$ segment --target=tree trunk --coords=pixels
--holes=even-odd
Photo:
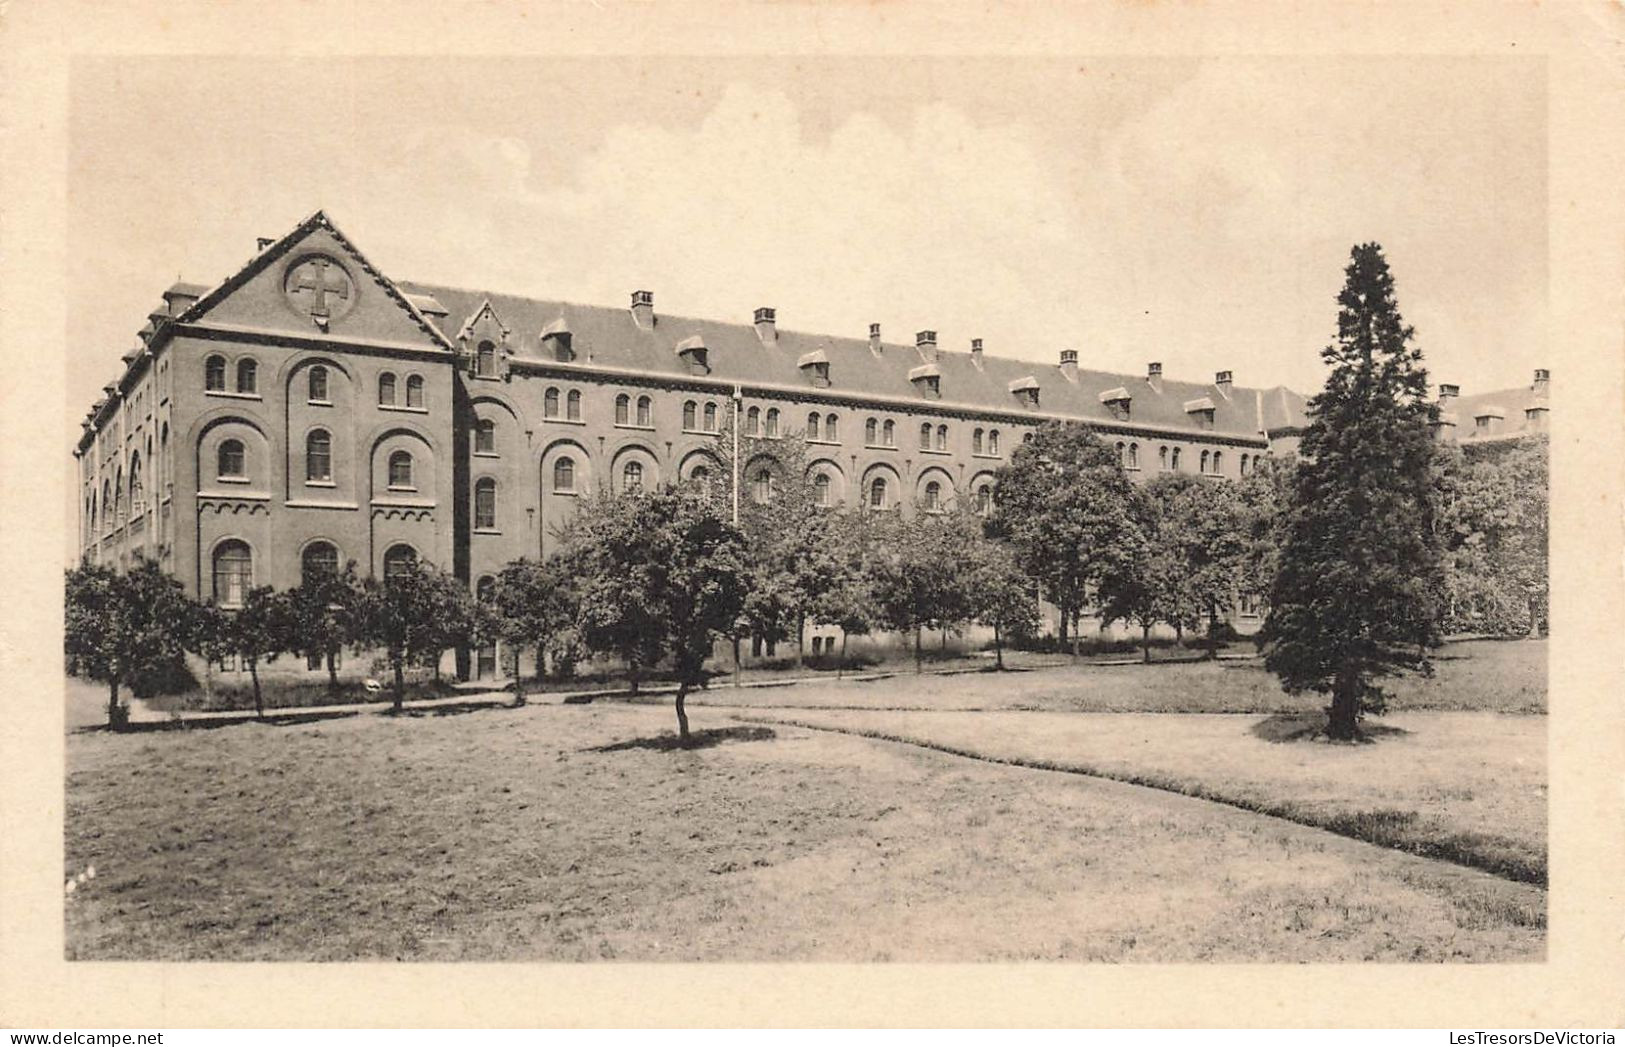
[[[1068,643],[1068,613],[1065,608],[1058,607],[1058,642],[1063,649]]]
[[[1150,664],[1151,660],[1151,654],[1149,642],[1149,635],[1151,626],[1148,624],[1142,624],[1142,630],[1143,640],[1142,644],[1143,656],[1143,660],[1145,664]]]
[[[1529,599],[1530,627],[1527,639],[1536,640],[1540,638],[1538,607],[1538,603],[1535,597],[1531,596]]]
[[[844,626],[842,629],[842,644],[840,657],[837,668],[837,680],[843,679],[844,667],[847,657],[847,645],[848,633]]]
[[[942,630],[940,639],[939,648],[940,651],[945,651],[948,638],[948,630],[945,626]]]
[[[339,689],[339,682],[336,674],[335,653],[332,649],[325,652],[325,657],[329,678],[329,692],[333,694],[337,693]]]
[[[741,685],[741,641],[739,636],[736,632],[732,637],[733,671],[732,686],[738,689]]]
[[[807,617],[803,614],[798,616],[797,629],[798,669],[803,675],[807,669],[805,630]]]
[[[536,643],[535,660],[535,671],[539,681],[545,676],[545,644],[541,642]]]
[[[1080,658],[1080,637],[1081,629],[1079,620],[1080,616],[1078,610],[1069,610],[1067,613],[1070,619],[1071,629],[1071,655],[1075,659]]]
[[[108,724],[110,729],[118,729],[123,726],[123,721],[120,715],[119,696],[119,684],[117,671],[110,673],[109,687]]]
[[[264,719],[264,711],[260,681],[257,672],[257,658],[248,660],[249,669],[254,693],[256,717],[260,719]]]
[[[1210,605],[1209,611],[1208,634],[1207,638],[1208,644],[1207,652],[1205,656],[1205,660],[1216,660],[1218,653],[1218,642],[1216,634],[1217,618],[1216,607]]]
[[[685,674],[679,681],[675,702],[676,713],[678,720],[680,742],[686,746],[690,740],[689,724],[685,709],[685,700],[690,685]]]
[[[517,708],[526,705],[526,698],[521,667],[521,647],[517,644],[513,644],[512,649],[513,683],[515,696],[514,703]]]
[[[629,690],[629,694],[636,697],[639,693],[641,667],[637,661],[633,660],[628,662]]]
[[[204,688],[205,694],[211,706],[214,696],[213,687],[213,661],[205,655],[204,659],[205,671]]]
[[[1002,635],[999,623],[996,620],[993,627],[994,631],[994,635],[996,658],[996,670],[1003,671],[1005,667],[1002,655]]]
[[[1176,646],[1183,648],[1183,622],[1176,621],[1174,624],[1176,633]]]
[[[394,692],[393,711],[398,714],[403,710],[404,696],[404,673],[403,666],[404,656],[391,656],[394,679]]]
[[[1339,674],[1334,683],[1332,703],[1328,710],[1327,736],[1333,740],[1348,741],[1358,738],[1358,678],[1346,671]]]
[[[914,632],[914,650],[917,674],[923,673],[923,658],[921,642],[921,637],[922,627],[917,623]]]

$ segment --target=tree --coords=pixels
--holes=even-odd
[[[874,599],[880,622],[901,633],[913,635],[916,673],[923,672],[922,632],[927,628],[942,628],[970,617],[968,583],[961,566],[967,535],[957,516],[919,513],[908,519],[893,511],[882,516],[876,526],[877,552],[873,559],[871,575]]]
[[[421,561],[413,560],[382,579],[368,578],[363,584],[356,606],[357,642],[384,650],[393,674],[393,711],[399,713],[403,707],[405,692],[404,672],[406,665],[421,662],[431,653],[437,655],[445,649],[446,630],[439,617],[444,611],[445,601],[443,589],[460,586],[456,579]]]
[[[189,601],[184,620],[182,644],[186,650],[197,654],[204,665],[205,694],[213,700],[213,671],[216,664],[235,654],[236,648],[228,612],[222,610],[211,597],[205,601]]]
[[[1279,569],[1280,557],[1289,529],[1293,492],[1295,485],[1296,458],[1255,457],[1249,474],[1236,482],[1245,546],[1239,569],[1238,586],[1242,593],[1266,602]]]
[[[1334,739],[1356,739],[1361,715],[1381,713],[1386,695],[1376,680],[1409,669],[1431,673],[1425,650],[1438,642],[1439,556],[1430,463],[1433,454],[1425,369],[1395,302],[1392,277],[1379,245],[1355,246],[1341,293],[1337,338],[1320,354],[1331,369],[1324,389],[1311,400],[1295,478],[1291,515],[1262,635],[1267,665],[1292,695],[1310,691],[1330,694],[1328,733]]]
[[[837,679],[842,677],[847,659],[848,638],[852,635],[865,635],[872,631],[879,618],[874,589],[875,563],[879,555],[879,546],[874,532],[881,515],[860,507],[831,514],[828,519],[829,547],[832,553],[828,582],[812,604],[811,617],[815,623],[839,627],[842,632],[841,652],[837,665]]]
[[[1546,437],[1539,437],[1472,449],[1471,454],[1457,447],[1441,447],[1435,457],[1436,482],[1440,495],[1439,535],[1443,546],[1444,565],[1442,593],[1447,627],[1452,630],[1538,637],[1546,612],[1548,584],[1548,478]]]
[[[537,672],[541,675],[544,664],[543,655],[549,640],[570,628],[575,610],[556,563],[521,559],[508,563],[498,574],[490,602],[487,624],[490,638],[506,645],[511,654],[516,706],[526,704],[519,656],[524,647],[533,646],[538,650]]]
[[[1173,557],[1172,570],[1162,567],[1163,586],[1164,610],[1171,620],[1188,621],[1191,608],[1207,618],[1207,659],[1217,659],[1219,615],[1232,610],[1248,552],[1248,534],[1243,502],[1235,485],[1188,477],[1173,477],[1152,484],[1161,500],[1159,540]]]
[[[86,564],[65,572],[65,653],[72,664],[89,678],[109,684],[108,726],[119,730],[128,723],[128,708],[119,703],[120,685],[128,685],[144,671],[169,665],[182,656],[187,600],[179,583],[160,570],[156,563],[143,559],[122,576],[107,566]]]
[[[993,630],[997,670],[1004,670],[1003,652],[1005,643],[1013,637],[1030,635],[1036,631],[1039,622],[1035,582],[1022,570],[1017,556],[1007,543],[983,537],[978,532],[976,541],[967,548],[967,559],[970,565],[967,589],[971,616],[980,624]]]
[[[1025,571],[1043,584],[1044,595],[1060,609],[1062,637],[1086,601],[1091,589],[1116,568],[1130,543],[1132,529],[1130,485],[1115,452],[1100,441],[1089,427],[1076,423],[1052,421],[1037,428],[1031,440],[1016,447],[1009,464],[997,471],[993,533],[1010,540]],[[1078,655],[1078,638],[1073,630],[1073,656]]]
[[[278,594],[269,585],[249,589],[240,608],[226,611],[225,619],[227,643],[249,671],[253,689],[256,717],[264,718],[262,689],[258,671],[261,661],[272,662],[282,653],[293,648],[297,643],[294,633],[294,615],[286,594]]]
[[[287,592],[288,610],[290,614],[290,652],[325,664],[329,680],[329,692],[338,691],[337,656],[344,647],[354,642],[356,609],[361,589],[354,561],[350,561],[340,570],[314,570],[306,574],[301,585]]]
[[[1147,487],[1132,489],[1129,505],[1135,523],[1130,542],[1102,577],[1098,587],[1104,624],[1121,621],[1138,625],[1142,631],[1142,656],[1145,663],[1150,663],[1150,631],[1159,622],[1183,624],[1182,602],[1185,592],[1179,568],[1177,549],[1166,539],[1165,504],[1171,488],[1160,478]]]
[[[648,537],[627,530],[627,522],[636,516],[644,491],[601,493],[584,500],[561,534],[565,543],[560,561],[576,594],[577,622],[582,644],[589,650],[609,654],[626,663],[630,693],[637,695],[644,670],[659,663],[664,653],[663,624],[651,593],[622,571],[648,560]]]
[[[716,639],[729,634],[744,604],[747,574],[746,543],[740,532],[724,519],[716,500],[697,490],[671,487],[652,492],[635,492],[590,500],[579,512],[590,516],[575,534],[584,577],[580,613],[587,642],[622,651],[627,643],[630,622],[645,632],[636,640],[638,655],[652,661],[669,651],[678,684],[675,702],[680,737],[686,745],[690,737],[685,705],[688,692],[702,681],[704,663]]]

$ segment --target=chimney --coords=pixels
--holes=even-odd
[[[1441,406],[1445,405],[1449,400],[1460,396],[1460,389],[1459,385],[1451,384],[1439,384],[1438,401]]]
[[[1157,392],[1161,392],[1162,372],[1162,366],[1161,362],[1150,362],[1147,366],[1147,381],[1151,388]]]
[[[1063,375],[1071,382],[1077,382],[1078,365],[1078,351],[1071,349],[1060,350],[1059,367]]]
[[[869,345],[872,352],[878,357],[883,351],[881,341],[881,324],[872,322],[869,326]]]
[[[1227,399],[1229,398],[1232,385],[1232,371],[1227,370],[1217,372],[1215,376],[1215,384],[1221,394]]]
[[[771,307],[760,307],[754,311],[754,325],[760,341],[765,345],[772,345],[777,343],[776,320],[776,310]]]
[[[972,363],[979,369],[983,367],[983,339],[979,338],[972,338],[970,352]]]
[[[1534,378],[1533,387],[1536,392],[1542,394],[1546,393],[1549,386],[1550,374],[1549,370],[1543,368],[1534,370]]]
[[[922,359],[928,363],[935,363],[937,359],[937,336],[935,331],[929,330],[923,330],[916,333],[916,347]]]
[[[632,292],[631,301],[631,311],[635,322],[640,329],[647,330],[652,330],[655,323],[652,292],[644,290]]]
[[[262,252],[271,245],[276,242],[275,238],[265,237],[256,237],[257,244],[256,253]]]

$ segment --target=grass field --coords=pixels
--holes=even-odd
[[[1307,718],[1201,714],[1103,714],[920,712],[809,710],[785,713],[763,710],[751,722],[792,723],[914,743],[1003,762],[1080,771],[1230,803],[1381,844],[1445,858],[1530,882],[1546,882],[1546,722],[1542,717],[1423,712],[1392,715],[1371,725],[1374,742],[1360,746],[1296,740]]]
[[[907,672],[874,681],[815,681],[782,688],[734,689],[719,679],[692,700],[697,704],[798,708],[1042,711],[1055,712],[1298,713],[1315,711],[1326,703],[1324,696],[1287,696],[1258,660],[1046,668],[1012,672],[914,676]],[[1475,641],[1448,644],[1434,656],[1436,670],[1434,678],[1405,677],[1389,681],[1393,711],[1482,711],[1506,713],[1544,713],[1546,705],[1546,641]]]
[[[1543,956],[1545,895],[1539,888],[1187,797],[1107,781],[982,763],[901,745],[797,728],[731,725],[720,711],[701,714],[701,729],[733,732],[720,744],[684,751],[669,746],[669,710],[629,706],[548,706],[436,716],[364,716],[293,728],[255,725],[131,736],[96,733],[70,737],[66,873],[95,864],[99,875],[67,900],[67,954],[73,959],[894,960],[1538,960]]]

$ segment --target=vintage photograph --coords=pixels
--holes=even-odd
[[[61,900],[66,961],[1539,964],[1547,958],[1548,426],[1550,418],[1547,65],[1520,56],[475,57],[79,56],[68,71],[66,520],[63,561],[66,748]]]

